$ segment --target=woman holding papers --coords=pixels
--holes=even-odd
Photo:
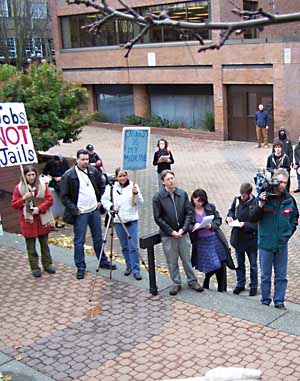
[[[161,179],[161,172],[166,169],[171,169],[171,164],[174,164],[174,161],[173,156],[171,152],[168,148],[168,142],[164,139],[160,139],[157,143],[158,150],[154,153],[153,164],[155,166],[157,166],[158,180],[159,190],[163,189],[163,185]]]
[[[245,290],[246,278],[245,255],[247,253],[250,265],[250,290],[249,295],[254,297],[257,293],[258,278],[257,269],[257,223],[249,222],[250,211],[254,209],[256,202],[254,195],[252,193],[252,186],[248,183],[243,183],[240,188],[240,195],[235,197],[229,210],[227,216],[226,221],[232,228],[230,240],[231,245],[235,248],[238,266],[236,270],[237,279],[237,283],[233,293],[238,295]]]
[[[210,278],[215,274],[218,282],[218,291],[224,291],[225,285],[225,277],[224,268],[230,256],[230,250],[226,239],[220,228],[222,221],[221,217],[214,204],[209,203],[206,192],[202,189],[197,189],[192,193],[191,201],[194,207],[195,219],[195,223],[191,233],[193,245],[192,258],[192,265],[198,270],[205,273],[205,277],[203,287],[208,289],[209,287]],[[234,266],[231,260],[230,267]]]

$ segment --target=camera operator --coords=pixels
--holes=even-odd
[[[299,214],[295,200],[288,192],[286,188],[287,186],[289,175],[286,169],[280,168],[274,172],[272,180],[273,180],[272,193],[262,192],[258,197],[256,206],[250,215],[251,221],[258,222],[258,243],[261,274],[261,303],[269,306],[272,300],[270,296],[271,288],[272,267],[274,267],[274,294],[273,299],[275,308],[286,310],[284,303],[287,281],[288,247],[288,241],[295,231],[298,221]]]
[[[129,180],[127,171],[117,168],[115,172],[115,181],[111,180],[107,186],[101,200],[105,209],[114,214],[114,225],[121,245],[122,251],[126,264],[126,269],[123,275],[128,276],[133,273],[134,278],[138,281],[142,279],[140,272],[140,262],[137,249],[138,245],[138,221],[139,217],[138,212],[138,205],[143,203],[144,201],[138,185]],[[133,241],[133,245],[130,241],[130,238],[127,233],[122,224],[124,224]]]

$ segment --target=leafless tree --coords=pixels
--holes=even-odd
[[[201,45],[198,51],[201,52],[211,49],[220,49],[233,33],[240,34],[249,29],[257,28],[262,31],[265,26],[275,24],[285,24],[300,21],[300,12],[284,14],[277,14],[275,4],[272,0],[270,3],[273,7],[273,13],[267,12],[260,8],[255,11],[245,11],[235,6],[232,10],[233,13],[241,17],[241,21],[231,22],[192,22],[176,20],[171,19],[166,9],[157,15],[150,13],[143,16],[130,7],[122,0],[118,0],[122,10],[118,10],[109,6],[105,0],[96,3],[95,0],[66,0],[68,4],[83,4],[105,14],[106,16],[88,25],[84,26],[89,32],[97,34],[101,32],[101,27],[109,20],[116,17],[134,22],[140,27],[140,32],[123,46],[127,51],[125,57],[127,57],[134,45],[139,42],[150,29],[159,26],[165,26],[180,30],[183,34],[188,31]],[[205,30],[220,30],[219,39],[217,43],[206,44],[199,33]],[[234,1],[230,2],[234,6]]]

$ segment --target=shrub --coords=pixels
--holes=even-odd
[[[215,131],[215,127],[214,114],[212,111],[208,111],[205,116],[204,123],[204,130],[211,131],[209,132],[213,132]]]
[[[131,125],[148,126],[153,127],[157,127],[170,128],[177,129],[181,126],[180,125],[179,123],[175,121],[171,121],[165,118],[163,118],[157,115],[154,114],[146,118],[139,116],[133,115],[129,116],[125,119],[125,123]]]

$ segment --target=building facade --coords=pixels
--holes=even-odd
[[[120,46],[130,40],[138,31],[137,26],[128,21],[115,18],[105,24],[98,35],[91,35],[83,26],[104,17],[89,7],[76,5],[69,5],[63,0],[50,1],[57,66],[62,69],[65,80],[81,83],[87,87],[90,95],[89,110],[102,112],[110,122],[123,122],[128,115],[146,116],[152,114],[176,121],[184,128],[207,130],[207,119],[214,114],[214,131],[209,133],[216,139],[255,141],[254,115],[259,103],[263,103],[270,116],[270,141],[280,127],[287,127],[293,140],[297,139],[299,134],[298,129],[300,94],[300,26],[298,22],[282,25],[273,25],[261,30],[246,30],[239,35],[235,35],[219,50],[198,53],[199,44],[189,32],[182,32],[168,28],[156,27],[145,35],[140,43],[134,46],[127,59],[125,56],[126,50]],[[183,2],[144,0],[130,0],[126,3],[140,14],[154,13],[158,14],[166,8],[170,17],[175,20],[199,21],[237,21],[241,18],[231,12],[233,7],[228,1],[212,0],[187,1]],[[299,0],[280,0],[268,1],[236,0],[235,4],[244,10],[254,10],[261,7],[266,11],[277,13],[286,13],[300,11]],[[201,36],[206,42],[218,41],[219,32],[204,31]],[[108,5],[119,8],[119,3],[111,0]]]
[[[7,63],[16,65],[20,68],[25,67],[28,62],[33,59],[46,59],[51,62],[54,60],[54,56],[53,43],[51,33],[51,24],[48,4],[48,0],[0,0],[0,63]]]

